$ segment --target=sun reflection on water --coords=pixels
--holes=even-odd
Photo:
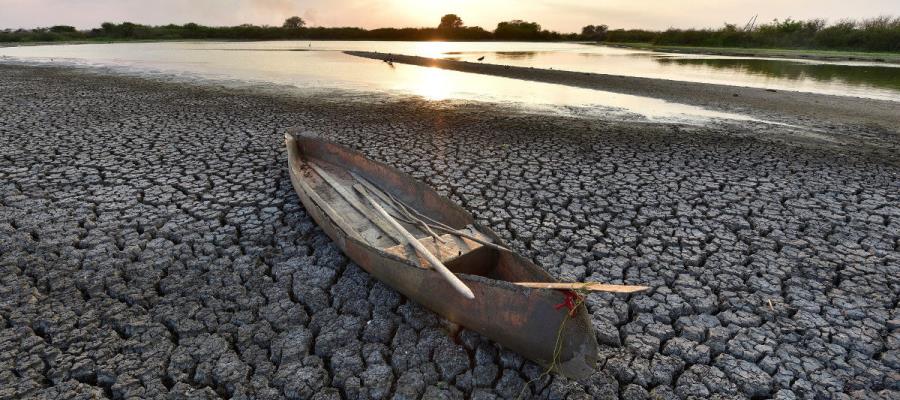
[[[417,95],[429,100],[439,101],[449,98],[453,90],[447,79],[446,72],[435,67],[430,67],[426,68],[421,68],[418,72],[415,84],[411,85],[414,89]]]
[[[558,110],[576,107],[601,113],[619,109],[651,118],[667,118],[684,115],[720,118],[732,118],[695,107],[671,103],[660,100],[560,85],[408,65],[355,57],[336,50],[326,51],[253,51],[248,43],[190,43],[91,44],[72,46],[33,46],[18,48],[0,48],[0,55],[11,53],[25,60],[45,60],[53,57],[74,65],[108,68],[118,71],[146,76],[177,77],[181,79],[203,79],[224,80],[238,84],[270,83],[295,87],[302,91],[341,90],[364,93],[385,92],[402,96],[411,94],[426,100],[438,102],[451,100],[492,102],[529,105],[541,110]],[[439,57],[445,57],[461,44],[454,42],[403,43],[418,49],[390,48],[377,50],[398,54],[420,54]],[[374,43],[328,42],[328,46],[335,46],[370,50]],[[291,42],[261,42],[254,45],[261,49],[281,46],[287,50],[298,45]]]
[[[416,53],[412,53],[420,56],[432,58],[441,58],[453,47],[453,43],[449,42],[433,41],[428,42],[419,42],[415,43]]]

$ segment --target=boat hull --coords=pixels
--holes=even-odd
[[[417,197],[422,201],[434,203],[435,198],[447,204],[438,204],[464,220],[458,223],[473,222],[469,215],[422,184],[394,169],[367,159],[343,147],[317,138],[298,135],[286,139],[291,179],[298,196],[312,218],[351,260],[376,278],[450,321],[477,332],[545,367],[553,366],[556,372],[575,379],[585,378],[594,372],[597,359],[597,342],[584,305],[578,305],[573,311],[565,307],[567,296],[563,291],[524,288],[508,282],[475,275],[458,274],[459,278],[475,293],[475,300],[466,299],[434,271],[420,268],[409,261],[362,242],[346,231],[321,207],[322,200],[305,180],[300,167],[308,157],[324,157],[328,162],[348,163],[343,166],[374,180],[393,182],[413,192],[427,189],[432,195]],[[483,260],[483,262],[496,262],[499,268],[506,268],[505,274],[521,281],[549,282],[554,281],[548,274],[524,258],[510,252],[498,252],[499,260]],[[489,229],[475,224],[480,231],[490,236],[499,244],[501,240]],[[557,342],[559,347],[557,359],[553,362]]]

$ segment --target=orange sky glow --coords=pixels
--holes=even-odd
[[[0,28],[26,28],[64,24],[84,28],[95,27],[105,21],[118,22],[129,21],[151,25],[194,22],[207,25],[236,25],[244,23],[278,25],[288,16],[299,15],[315,26],[406,27],[435,26],[442,14],[457,13],[469,26],[481,26],[491,31],[499,21],[521,19],[539,22],[544,28],[566,32],[577,31],[586,24],[606,24],[613,28],[717,27],[726,22],[742,24],[758,13],[760,22],[776,18],[825,18],[834,21],[844,18],[862,18],[883,15],[900,15],[900,0],[859,0],[850,2],[845,0],[605,0],[586,1],[578,0],[277,0],[0,0]]]

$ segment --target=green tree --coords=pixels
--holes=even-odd
[[[461,28],[464,26],[463,21],[460,17],[455,14],[447,14],[441,18],[440,25],[439,23],[438,30],[448,31]]]
[[[288,29],[298,29],[302,28],[306,26],[306,22],[301,18],[297,16],[292,16],[284,21],[282,27]]]

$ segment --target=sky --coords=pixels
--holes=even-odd
[[[194,22],[205,25],[221,26],[248,23],[260,25],[280,25],[285,18],[294,15],[302,16],[312,26],[358,26],[366,28],[436,26],[441,16],[448,13],[457,13],[468,26],[480,26],[491,31],[499,21],[518,19],[538,22],[546,29],[573,32],[588,24],[606,24],[612,28],[632,28],[665,29],[669,27],[717,27],[726,22],[742,24],[758,13],[760,22],[791,17],[796,19],[823,18],[834,21],[844,18],[862,18],[883,15],[900,15],[900,0],[581,0],[0,0],[0,28],[31,28],[40,26],[71,25],[83,29],[97,27],[103,22],[132,22],[153,25]]]

